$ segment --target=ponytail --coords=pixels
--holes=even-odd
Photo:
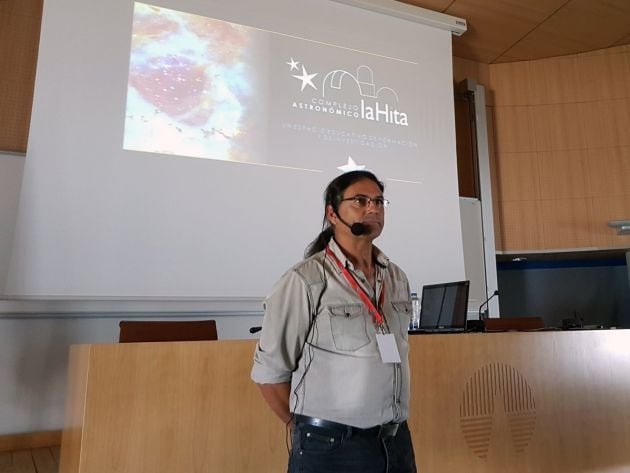
[[[327,226],[307,247],[305,251],[305,259],[325,249],[332,237],[334,233],[333,226]]]

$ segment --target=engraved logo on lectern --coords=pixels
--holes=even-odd
[[[481,459],[486,459],[490,448],[494,420],[497,415],[497,410],[502,408],[508,423],[510,436],[515,453],[523,453],[527,447],[533,435],[536,421],[536,413],[535,400],[530,386],[524,376],[511,366],[503,364],[490,364],[483,367],[473,374],[467,383],[461,399],[460,410],[460,425],[467,444],[474,454]]]

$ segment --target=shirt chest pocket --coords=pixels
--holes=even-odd
[[[403,338],[407,339],[408,329],[410,324],[412,312],[412,306],[411,302],[407,301],[393,301],[392,304],[394,311],[397,315],[400,326],[400,331]]]
[[[365,306],[361,304],[345,304],[341,305],[329,306],[331,328],[333,341],[336,348],[342,351],[354,351],[368,344],[370,341],[367,331],[367,327],[368,315]]]

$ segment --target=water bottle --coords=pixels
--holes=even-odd
[[[410,325],[410,330],[414,330],[419,328],[420,318],[420,301],[416,292],[411,294],[412,308],[412,315]]]

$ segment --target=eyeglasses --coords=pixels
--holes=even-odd
[[[342,199],[341,198],[341,202],[347,201],[351,201],[355,208],[363,209],[368,208],[371,202],[378,209],[383,209],[389,207],[390,201],[386,199],[381,196],[373,198],[363,195],[359,195]]]

